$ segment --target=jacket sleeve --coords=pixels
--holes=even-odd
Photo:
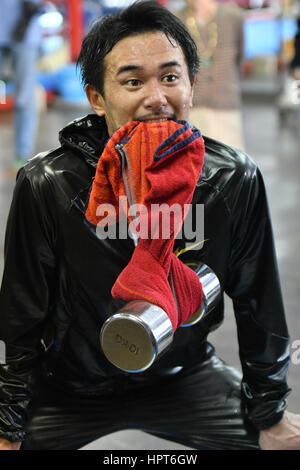
[[[7,224],[5,242],[5,263],[0,296],[0,339],[5,346],[6,357],[3,364],[0,364],[0,436],[12,441],[21,441],[25,439],[25,428],[27,417],[27,411],[34,387],[34,383],[41,350],[41,340],[46,318],[50,308],[50,291],[54,274],[54,256],[51,248],[53,235],[50,228],[51,224],[46,219],[46,207],[41,211],[30,182],[26,176],[23,169],[18,176]]]
[[[286,406],[286,397],[289,392],[287,384],[287,377],[289,362],[289,336],[286,323],[280,284],[271,223],[264,183],[260,172],[256,168],[252,171],[245,172],[243,185],[236,200],[233,220],[232,245],[226,292],[232,298],[236,320],[241,364],[243,373],[242,388],[242,399],[246,413],[254,425],[259,429],[265,429],[280,421]]]

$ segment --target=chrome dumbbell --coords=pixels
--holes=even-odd
[[[174,333],[170,319],[164,310],[157,306],[142,300],[135,300],[128,303],[106,321],[103,325],[100,335],[100,341],[102,349],[107,359],[113,364],[120,369],[127,372],[134,373],[142,372],[150,367],[158,356],[159,356],[172,344]],[[219,281],[216,275],[209,267],[204,264],[193,263],[189,266],[194,269],[197,274],[202,285],[203,293],[203,298],[201,307],[188,321],[181,325],[181,327],[186,327],[194,325],[202,319],[214,308],[218,301],[221,293],[221,289]]]

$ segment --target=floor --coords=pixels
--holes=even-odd
[[[291,340],[292,363],[290,368],[289,383],[293,390],[289,400],[289,411],[300,412],[300,326],[299,318],[300,292],[300,254],[298,245],[300,230],[300,153],[299,145],[300,137],[296,112],[289,112],[282,122],[273,95],[264,90],[262,94],[245,90],[243,101],[243,110],[246,146],[246,150],[259,165],[263,172],[268,193],[281,279]],[[0,280],[3,268],[3,252],[5,225],[14,186],[14,174],[10,168],[13,155],[13,144],[12,113],[2,113],[0,118]],[[107,450],[122,449],[188,449],[187,447],[157,438],[135,430],[116,432],[88,445],[85,449],[103,449]],[[82,108],[66,107],[58,102],[41,115],[41,118],[36,153],[56,146],[58,130],[75,117],[85,114],[89,109]],[[239,364],[236,334],[233,312],[229,299],[226,299],[226,316],[223,326],[211,335],[210,339],[214,344],[218,353],[223,359],[239,368]]]

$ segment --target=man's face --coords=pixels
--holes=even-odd
[[[97,92],[91,92],[87,90],[88,97],[96,113],[105,116],[108,129],[110,135],[121,126],[133,120],[153,121],[169,119],[177,120],[182,119],[187,121],[192,101],[193,90],[189,78],[187,65],[181,47],[172,45],[166,36],[160,32],[153,32],[128,37],[118,42],[105,58],[104,91],[104,98]]]

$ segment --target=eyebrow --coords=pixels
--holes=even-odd
[[[121,75],[123,73],[133,71],[139,71],[143,69],[143,67],[142,66],[131,64],[133,65],[126,65],[119,68],[117,72],[117,76]],[[181,68],[181,65],[176,61],[170,61],[160,65],[159,68],[162,69],[170,67],[176,67],[176,66]]]

